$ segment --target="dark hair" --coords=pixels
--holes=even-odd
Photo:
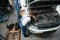
[[[29,11],[30,16],[31,15],[34,15],[34,12],[33,11]]]

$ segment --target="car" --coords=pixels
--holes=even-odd
[[[35,22],[32,20],[30,24],[31,25],[27,25],[29,26],[29,31],[32,33],[36,33],[34,34],[41,33],[52,33],[56,32],[56,29],[57,31],[60,27],[59,24],[60,26],[60,16],[57,11],[56,9],[58,5],[59,7],[60,1],[58,0],[32,0],[28,2],[28,6],[29,4],[28,8],[29,12],[33,12],[36,16],[38,20],[39,21]]]

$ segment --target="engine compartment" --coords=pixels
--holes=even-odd
[[[48,13],[46,14],[41,14],[37,15],[38,22],[37,20],[36,24],[34,21],[30,21],[33,22],[31,24],[39,28],[50,28],[58,26],[60,23],[60,16],[59,16],[54,13]]]
[[[39,29],[44,28],[50,28],[58,26],[60,23],[60,17],[56,10],[55,9],[57,5],[58,3],[59,5],[60,0],[59,2],[57,1],[52,2],[54,1],[47,1],[50,3],[46,3],[46,0],[45,2],[43,1],[38,1],[31,3],[29,6],[29,12],[33,12],[37,17],[38,20],[35,24],[34,21],[30,21],[33,22],[31,24],[39,28]],[[57,2],[57,3],[56,4],[56,2]],[[38,4],[37,5],[37,3],[38,3]]]

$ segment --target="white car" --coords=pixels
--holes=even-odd
[[[56,8],[60,3],[60,1],[56,0],[55,1],[49,0],[44,1],[46,0],[43,1],[42,0],[38,1],[32,1],[29,3],[29,7],[28,7],[30,12],[32,12],[32,10],[37,17],[38,20],[35,24],[33,20],[31,22],[29,26],[29,31],[32,33],[39,33],[52,32],[56,32],[56,29],[57,31],[60,27],[59,25],[60,23],[60,17],[56,9]]]

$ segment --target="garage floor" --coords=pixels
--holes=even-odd
[[[60,28],[58,31],[51,35],[42,36],[38,35],[31,34],[29,37],[23,37],[22,33],[21,36],[21,40],[60,40]],[[5,37],[7,29],[6,31],[6,25],[9,24],[13,23],[17,21],[17,14],[15,10],[14,12],[10,14],[10,17],[8,21],[3,23],[0,23],[0,35],[1,33],[3,37],[4,36]]]

